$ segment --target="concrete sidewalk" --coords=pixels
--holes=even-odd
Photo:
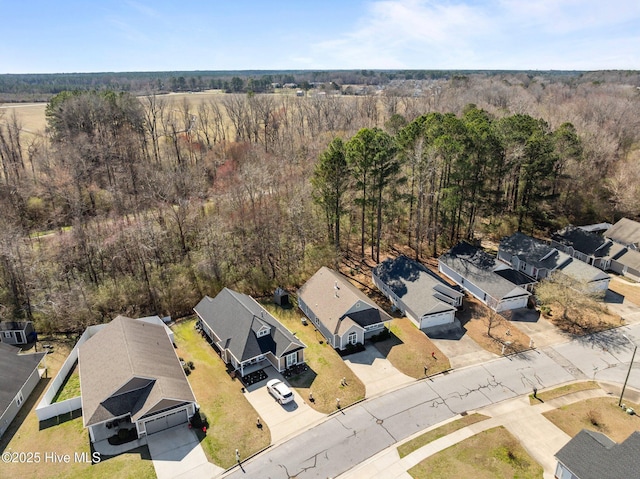
[[[384,477],[390,479],[411,479],[408,470],[425,459],[478,433],[499,426],[503,426],[518,439],[521,444],[534,459],[543,466],[545,479],[553,479],[556,465],[554,454],[569,441],[570,437],[545,418],[542,413],[575,402],[594,397],[608,396],[602,388],[577,392],[537,405],[530,406],[528,396],[492,405],[475,412],[490,416],[490,419],[473,424],[430,443],[400,459],[397,448],[400,444],[407,442],[427,431],[441,427],[442,423],[418,433],[384,450],[358,466],[337,477],[341,479],[360,479]],[[455,416],[451,421],[458,419],[461,416]]]

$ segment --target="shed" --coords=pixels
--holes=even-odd
[[[279,287],[275,290],[273,299],[274,303],[282,307],[287,307],[291,305],[289,298],[289,293],[281,287]]]

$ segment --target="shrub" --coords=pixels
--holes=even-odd
[[[195,365],[194,365],[193,361],[189,361],[188,360],[187,365],[190,370],[194,370],[195,369]]]
[[[185,364],[183,367],[183,369],[185,373],[187,376],[191,374],[191,369]]]

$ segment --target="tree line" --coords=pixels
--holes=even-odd
[[[78,331],[89,324],[109,320],[116,314],[185,316],[204,294],[214,294],[225,285],[259,296],[280,285],[294,289],[322,264],[334,264],[344,255],[376,261],[391,248],[403,246],[420,259],[436,254],[461,239],[482,235],[497,239],[518,229],[541,232],[572,223],[596,222],[640,214],[637,160],[638,129],[638,95],[634,86],[606,83],[573,85],[550,83],[520,75],[499,80],[486,77],[398,84],[379,93],[353,97],[303,97],[237,93],[212,97],[196,103],[158,95],[141,96],[107,90],[63,92],[51,99],[46,109],[48,129],[39,136],[25,130],[18,115],[5,113],[0,126],[0,319],[33,318],[43,331]]]

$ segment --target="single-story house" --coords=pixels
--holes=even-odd
[[[562,448],[555,455],[558,462],[555,474],[556,479],[609,479],[632,478],[640,477],[640,431],[634,432],[622,442],[618,444],[602,433],[583,429]]]
[[[202,329],[220,352],[223,360],[232,366],[243,376],[252,371],[264,367],[269,363],[279,372],[298,364],[304,363],[304,350],[307,346],[250,296],[225,288],[214,299],[206,296],[193,308],[199,318]]]
[[[537,280],[542,279],[557,271],[565,276],[574,283],[574,288],[582,292],[592,294],[604,294],[608,288],[610,277],[601,270],[576,259],[565,253],[539,240],[517,232],[512,235],[503,239],[500,243],[498,253],[498,259],[509,265],[513,268]]]
[[[624,248],[622,252],[611,259],[609,266],[610,270],[639,282],[640,282],[640,251]]]
[[[599,235],[574,226],[568,226],[563,229],[555,233],[551,237],[551,246],[571,256],[605,271],[609,269],[611,259],[617,257],[625,251],[625,247]]]
[[[531,293],[525,289],[511,282],[495,272],[497,261],[493,256],[465,242],[461,242],[446,253],[438,258],[439,270],[462,288],[495,311],[499,312],[526,307]]]
[[[7,344],[20,345],[29,343],[35,341],[37,337],[32,321],[2,321],[0,324],[0,341]]]
[[[455,313],[462,304],[463,293],[453,288],[423,265],[402,255],[394,259],[389,258],[378,265],[372,270],[373,281],[376,286],[392,303],[396,307],[420,329],[424,329],[455,323]]]
[[[381,332],[391,317],[379,308],[375,303],[356,287],[343,275],[326,267],[321,267],[298,291],[298,304],[303,313],[310,319],[313,324],[323,335],[329,344],[336,349],[344,350],[349,344],[355,345],[359,343],[363,344],[366,339]]]
[[[41,378],[39,367],[47,353],[18,354],[20,350],[14,346],[0,343],[0,438],[4,434],[24,403],[38,384]]]
[[[187,422],[197,409],[196,400],[173,345],[163,326],[120,316],[107,324],[79,347],[78,354],[83,420],[84,426],[88,428],[91,442],[97,442],[118,434],[119,429],[124,429],[140,438]]]
[[[636,221],[626,218],[622,218],[607,230],[604,234],[605,237],[630,249],[636,250],[640,250],[640,223]]]

